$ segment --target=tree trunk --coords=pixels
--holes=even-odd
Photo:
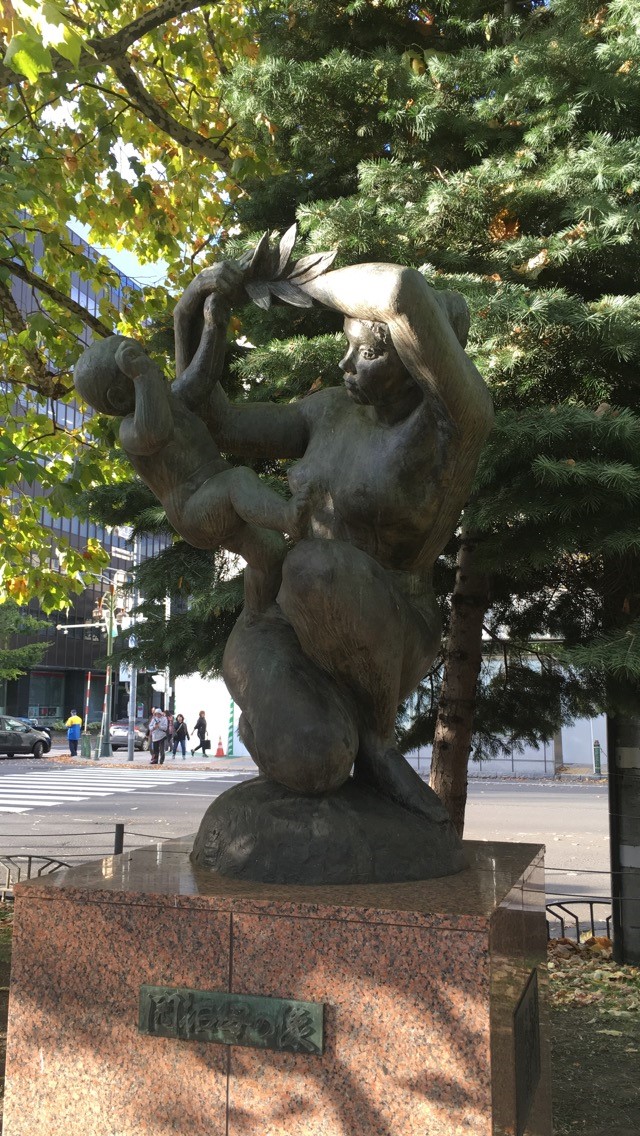
[[[452,598],[452,608],[449,632],[445,652],[445,665],[435,730],[430,783],[449,812],[459,834],[463,832],[467,793],[467,770],[473,729],[476,687],[482,659],[482,631],[485,614],[489,605],[489,577],[476,571],[473,564],[476,541],[473,536],[463,530],[457,559],[456,580]]]
[[[613,953],[615,961],[636,966],[640,965],[640,714],[634,712],[637,701],[637,683],[611,673],[607,677],[607,744],[613,932]],[[603,585],[605,626],[614,627],[624,630],[640,617],[640,558],[631,552],[625,555],[605,561]]]
[[[638,807],[640,800],[640,718],[622,714],[608,716],[607,739],[610,826],[611,870],[614,958],[619,962],[636,966],[640,965],[640,815]]]

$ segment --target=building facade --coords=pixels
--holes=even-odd
[[[128,529],[109,530],[78,518],[56,518],[43,506],[40,518],[43,528],[51,532],[53,541],[59,533],[75,548],[83,550],[89,537],[98,540],[109,555],[109,565],[95,582],[74,600],[67,611],[44,616],[35,602],[29,605],[29,613],[48,622],[49,627],[34,635],[14,637],[15,647],[36,641],[48,642],[42,661],[17,679],[0,685],[0,712],[35,717],[46,725],[66,719],[72,707],[83,713],[89,692],[88,721],[98,721],[102,711],[106,670],[106,633],[103,624],[94,615],[113,581],[133,565],[133,548]],[[117,309],[121,309],[128,291],[139,289],[137,283],[114,268],[118,285],[98,293],[76,273],[71,279],[71,298],[93,314],[98,313],[100,301],[107,295]],[[73,429],[82,425],[85,416],[78,404],[54,401],[50,410],[62,428]],[[26,315],[38,309],[38,297],[34,287],[15,277],[12,283],[13,296],[22,314]],[[116,668],[111,695],[112,717],[126,714],[127,690]],[[149,537],[138,540],[141,559],[156,555],[167,545],[166,537]],[[139,685],[141,717],[146,715],[153,695],[151,685],[142,677]],[[69,240],[90,258],[99,256],[82,238],[69,230]],[[21,491],[39,495],[36,486],[21,486]],[[83,339],[86,344],[91,343],[92,333],[86,327]],[[37,236],[33,248],[37,260],[39,251]],[[16,414],[20,413],[19,395],[16,404]],[[67,623],[69,628],[57,627]]]

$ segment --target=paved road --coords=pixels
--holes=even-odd
[[[476,782],[471,783],[466,817],[465,836],[472,839],[489,839],[542,843],[546,845],[546,883],[548,900],[559,894],[563,896],[610,896],[609,863],[609,829],[607,785],[601,783],[535,782]]]
[[[195,831],[209,802],[227,788],[253,775],[250,759],[220,762],[220,768],[180,769],[179,762],[152,769],[142,760],[131,767],[109,768],[103,765],[71,767],[40,760],[0,758],[0,854],[40,852],[72,863],[112,852],[114,825],[119,822],[125,823],[125,847],[134,847]],[[471,783],[465,835],[469,838],[545,843],[547,847],[547,895],[607,895],[609,851],[606,785],[585,783],[476,781]]]

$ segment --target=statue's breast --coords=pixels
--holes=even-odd
[[[366,408],[355,405],[346,397],[329,404],[312,421],[309,442],[304,457],[291,468],[288,479],[293,493],[311,488],[315,497],[310,528],[314,536],[348,540],[385,562],[404,561],[428,530],[434,508],[441,463],[438,428],[422,407],[403,422],[388,426],[375,422]]]

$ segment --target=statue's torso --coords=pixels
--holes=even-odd
[[[446,448],[451,436],[451,425],[425,399],[405,420],[390,426],[377,422],[370,408],[354,403],[343,389],[333,389],[305,399],[301,405],[309,426],[309,440],[304,456],[289,470],[289,481],[293,493],[310,488],[319,496],[312,512],[309,535],[346,541],[367,552],[385,567],[408,570],[420,564],[420,553],[440,500]]]

